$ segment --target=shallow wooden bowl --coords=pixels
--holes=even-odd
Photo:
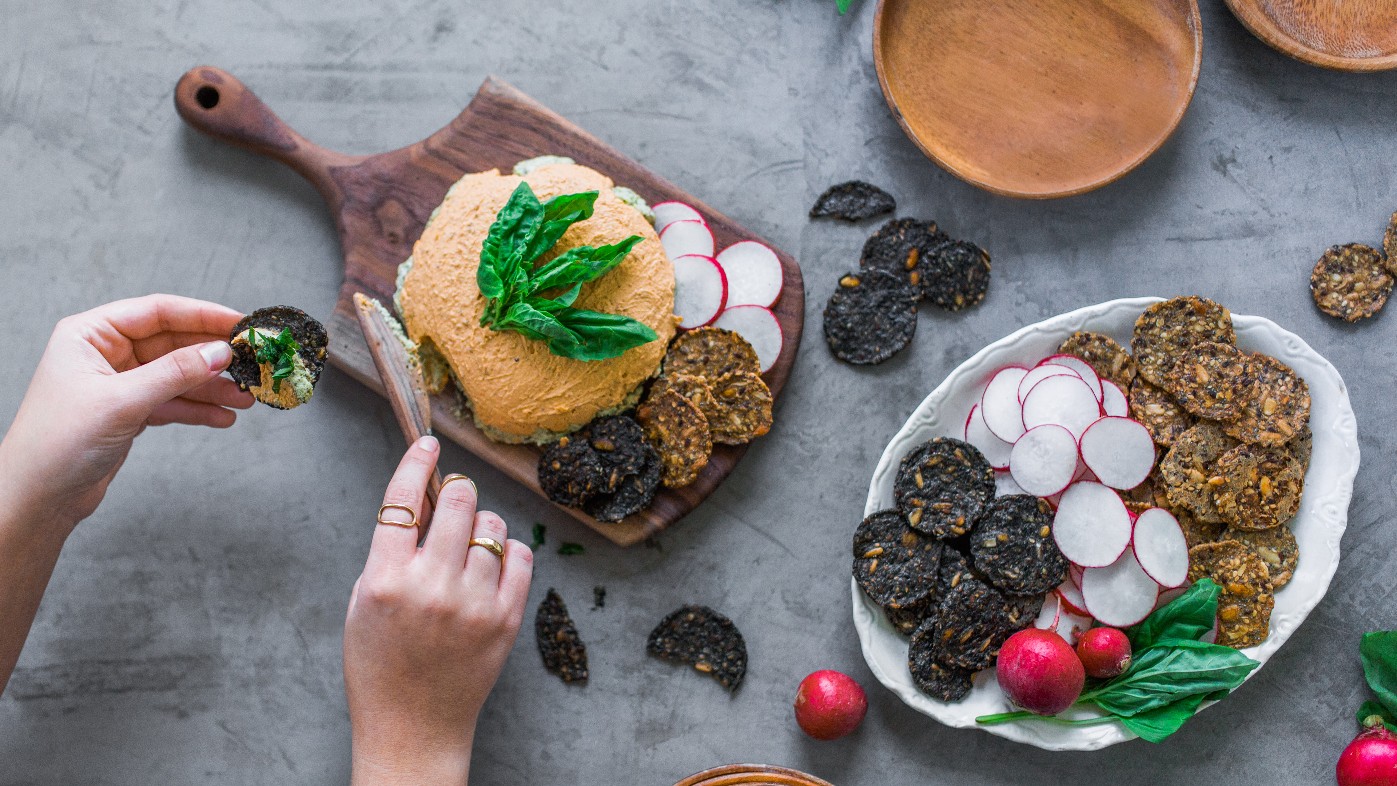
[[[1177,127],[1192,97],[1201,65],[1202,35],[1196,0],[880,0],[874,26],[874,59],[884,96],[904,130],[929,157],[957,176],[991,192],[1024,198],[1053,198],[1086,192],[1112,182],[1145,161]]]
[[[1225,0],[1230,9],[1253,34],[1278,51],[1307,63],[1337,70],[1354,71],[1373,71],[1397,68],[1397,0]]]
[[[675,786],[833,786],[827,782],[810,775],[786,768],[764,765],[737,764],[715,768],[693,775],[678,782]]]

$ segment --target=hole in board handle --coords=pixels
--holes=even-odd
[[[214,87],[206,85],[198,88],[195,94],[195,100],[203,109],[210,110],[214,108],[218,105],[220,97],[218,90]]]

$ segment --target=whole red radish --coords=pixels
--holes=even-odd
[[[1088,676],[1100,679],[1105,679],[1117,676],[1128,668],[1132,659],[1132,650],[1130,642],[1126,634],[1117,628],[1105,627],[1096,627],[1085,632],[1080,638],[1076,646],[1076,654],[1080,659]]]
[[[866,713],[868,704],[865,692],[855,680],[840,672],[832,670],[820,670],[810,674],[801,681],[794,704],[794,710],[797,722],[803,731],[817,740],[834,740],[849,734],[859,726]]]
[[[1337,763],[1336,770],[1338,786],[1397,786],[1397,737],[1384,726],[1379,717],[1369,728],[1358,735],[1343,751]]]
[[[1056,632],[1028,627],[1012,635],[1001,648],[996,667],[998,683],[1010,700],[1018,706],[1040,715],[1054,715],[1070,707],[1081,694],[1085,680],[1084,666],[1070,645]]]

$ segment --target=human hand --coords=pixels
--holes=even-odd
[[[9,431],[0,445],[0,476],[23,497],[25,514],[58,523],[62,536],[97,507],[128,453],[133,440],[145,427],[177,423],[224,428],[234,424],[234,410],[252,406],[253,396],[238,389],[234,381],[219,376],[232,359],[227,337],[242,314],[217,304],[169,295],[154,295],[113,302],[61,320],[56,326]]]
[[[418,528],[378,524],[363,572],[353,589],[346,622],[343,660],[353,743],[353,783],[466,783],[476,720],[484,701],[497,680],[520,627],[532,575],[532,553],[522,542],[506,539],[506,523],[493,513],[478,510],[474,483],[456,480],[443,485],[424,543],[418,548]],[[409,448],[387,489],[383,502],[422,511],[428,481],[441,451],[436,438],[424,437]],[[483,547],[470,547],[471,537],[490,538],[506,546],[502,559]],[[412,519],[404,510],[382,510],[382,520],[404,524]]]

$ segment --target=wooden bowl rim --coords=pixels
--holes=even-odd
[[[1181,0],[1189,5],[1189,27],[1193,40],[1192,69],[1187,81],[1187,91],[1163,132],[1149,148],[1114,172],[1095,181],[1070,188],[1050,191],[1018,191],[969,175],[938,154],[914,132],[904,117],[891,91],[884,63],[882,40],[884,10],[889,0],[878,0],[874,21],[873,36],[873,61],[882,93],[895,119],[904,132],[924,154],[944,169],[962,180],[992,193],[1009,197],[1044,200],[1078,195],[1095,190],[1114,182],[1135,169],[1155,153],[1176,131],[1193,98],[1201,71],[1203,39],[1200,9],[1197,0]],[[890,0],[893,2],[924,2],[928,0]]]
[[[834,786],[828,782],[803,772],[779,766],[751,764],[733,764],[713,768],[697,773],[681,780],[674,786],[733,786],[746,783],[760,783],[742,776],[775,776],[783,779],[776,782],[786,786]]]
[[[1346,57],[1310,47],[1284,32],[1271,17],[1260,10],[1254,0],[1225,0],[1227,6],[1248,31],[1270,47],[1288,56],[1305,63],[1333,70],[1349,72],[1369,72],[1397,69],[1397,50],[1387,54],[1368,57]]]

